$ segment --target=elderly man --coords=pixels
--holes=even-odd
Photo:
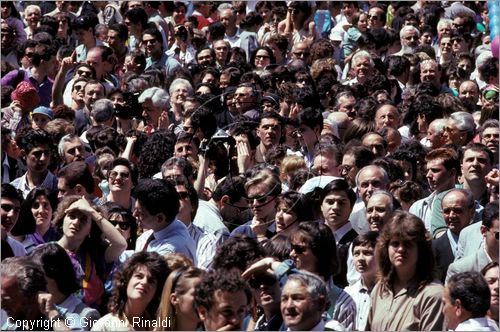
[[[479,272],[490,262],[499,262],[499,252],[498,248],[499,244],[498,236],[499,232],[499,210],[498,201],[494,201],[486,205],[483,214],[483,219],[480,225],[480,232],[483,239],[483,245],[473,253],[457,260],[448,267],[446,278],[447,283],[454,274],[467,271],[472,271]]]
[[[431,149],[436,149],[441,147],[446,143],[443,136],[445,127],[448,121],[444,119],[435,119],[429,124],[426,137],[420,142]]]
[[[221,24],[225,27],[225,33],[224,40],[228,42],[231,47],[240,47],[240,33],[239,29],[236,24],[236,13],[234,9],[230,7],[226,7],[224,3],[219,6],[219,12],[220,20]]]
[[[333,320],[327,322],[323,320],[322,315],[327,308],[328,298],[328,291],[325,282],[315,275],[305,272],[290,275],[281,293],[281,312],[283,320],[289,331],[305,331],[344,330],[344,327],[338,322]]]
[[[475,211],[474,199],[470,191],[463,189],[452,189],[445,194],[442,201],[443,216],[447,226],[447,230],[443,236],[433,240],[432,245],[439,279],[444,282],[448,267],[455,259],[458,247],[459,234],[463,228],[470,224],[473,218]]]
[[[411,25],[406,25],[400,30],[400,34],[401,50],[393,55],[400,56],[404,54],[410,54],[415,53],[415,49],[419,43],[420,33],[418,29]]]
[[[366,51],[360,51],[355,53],[351,60],[352,66],[355,76],[354,78],[348,81],[344,82],[345,85],[354,85],[358,83],[364,83],[367,79],[369,77],[373,74],[374,66],[374,62],[371,55]]]
[[[390,182],[387,172],[381,167],[374,165],[368,165],[361,169],[356,176],[355,180],[357,188],[358,199],[349,218],[349,219],[354,230],[359,234],[365,234],[369,229],[366,217],[366,206],[370,198],[375,191],[383,189],[384,190],[388,189]]]
[[[459,89],[459,97],[462,102],[467,108],[471,113],[476,110],[476,106],[479,100],[480,93],[479,88],[475,81],[468,80],[461,83]]]
[[[233,99],[235,108],[239,114],[242,114],[250,118],[255,120],[259,117],[261,112],[259,108],[260,100],[260,93],[257,89],[256,86],[250,83],[241,83],[235,91]]]
[[[479,135],[481,139],[481,143],[487,146],[490,151],[494,154],[494,165],[498,165],[499,161],[499,138],[500,134],[499,121],[495,119],[490,119],[483,124],[479,130]]]
[[[421,82],[426,83],[430,83],[436,88],[440,90],[440,93],[447,93],[451,94],[453,93],[451,89],[445,85],[441,85],[440,81],[441,75],[441,69],[438,63],[434,60],[423,60],[420,65],[420,78]]]
[[[1,296],[2,308],[9,315],[1,330],[69,330],[64,324],[64,319],[55,306],[51,297],[46,294],[41,293],[46,291],[47,283],[42,268],[26,257],[13,257],[3,260],[0,268],[1,284]]]
[[[445,328],[448,330],[461,331],[498,331],[498,326],[491,320],[486,317],[490,304],[490,290],[487,283],[479,272],[464,272],[453,275],[449,280],[447,285],[443,291],[443,313],[445,317],[446,324]]]
[[[138,100],[142,107],[143,111],[142,114],[145,120],[140,123],[137,129],[144,132],[148,135],[160,129],[165,129],[169,127],[170,123],[168,109],[170,98],[166,91],[157,87],[153,87],[148,89],[147,89],[140,95]]]

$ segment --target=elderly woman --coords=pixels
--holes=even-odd
[[[170,272],[164,258],[155,252],[138,252],[130,258],[119,272],[115,275],[113,291],[108,305],[109,313],[97,321],[92,328],[92,331],[118,331],[149,330],[154,326],[145,325],[148,321],[154,319],[165,280]],[[162,326],[163,329],[168,326]]]
[[[103,284],[106,273],[106,264],[114,262],[127,247],[127,242],[117,229],[107,220],[84,198],[77,196],[66,196],[59,204],[53,223],[62,236],[57,243],[66,250],[72,261],[78,277],[83,277],[83,300],[85,304],[96,307],[100,305],[104,288]]]
[[[193,88],[191,84],[188,80],[181,78],[176,78],[171,84],[169,90],[171,111],[172,111],[175,117],[175,122],[180,122],[184,119],[183,110],[183,104],[186,100],[187,97],[193,96]]]
[[[407,212],[396,212],[387,225],[383,228],[378,240],[375,253],[378,265],[379,279],[372,292],[372,307],[369,314],[367,330],[392,330],[396,331],[409,330],[418,330],[422,331],[441,330],[443,326],[442,303],[441,299],[443,287],[434,277],[434,261],[431,242],[432,238],[421,219]]]
[[[456,144],[461,146],[465,146],[468,143],[474,138],[475,132],[475,123],[473,117],[470,113],[464,112],[453,112],[450,116],[444,129],[443,137],[445,140],[445,144]]]

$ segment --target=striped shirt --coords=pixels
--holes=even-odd
[[[351,286],[346,287],[345,290],[352,298],[355,302],[357,311],[356,318],[356,324],[355,329],[359,331],[365,331],[367,323],[371,305],[370,292],[362,282],[360,279],[356,283]]]
[[[206,270],[210,266],[212,262],[216,252],[218,239],[214,234],[208,233],[204,231],[199,227],[191,223],[188,227],[187,225],[188,232],[195,242],[196,248],[196,252],[198,267]]]

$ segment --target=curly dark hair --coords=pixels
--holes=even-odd
[[[46,145],[50,147],[54,145],[52,138],[45,130],[28,130],[23,136],[19,136],[16,138],[16,142],[20,149],[23,149],[27,154],[37,147],[41,145]]]
[[[230,238],[218,247],[213,263],[212,268],[217,270],[218,269],[230,270],[233,268],[237,268],[243,272],[250,264],[259,259],[264,257],[264,252],[256,240],[244,235],[240,235]]]
[[[244,292],[247,298],[247,303],[249,304],[252,298],[251,290],[246,282],[238,273],[221,270],[216,270],[206,274],[203,278],[200,284],[196,285],[194,296],[194,303],[196,308],[204,307],[209,311],[215,304],[215,292],[219,290],[230,293],[236,293],[240,291]]]
[[[417,292],[435,279],[434,270],[435,263],[432,248],[432,236],[425,228],[423,221],[416,216],[404,211],[397,211],[388,223],[382,230],[376,246],[376,257],[379,269],[380,280],[386,290],[392,289],[396,271],[389,258],[389,243],[394,239],[404,242],[411,242],[416,245],[418,256],[416,264],[415,274],[412,278],[415,283],[410,283],[417,285],[417,289],[410,290],[410,292]]]
[[[165,281],[171,271],[170,271],[164,258],[156,252],[138,252],[128,259],[121,270],[116,273],[113,280],[113,288],[109,302],[108,307],[109,312],[122,317],[127,301],[127,287],[129,282],[137,268],[142,266],[146,267],[152,278],[157,284],[155,294],[146,309],[146,314],[150,317],[155,317],[156,312],[158,307]]]
[[[174,155],[175,135],[172,133],[164,131],[158,131],[153,133],[143,145],[139,158],[138,163],[141,167],[139,169],[139,178],[152,178],[154,174],[158,173],[161,169],[161,165],[168,159]]]

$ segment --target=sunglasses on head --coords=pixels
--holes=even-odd
[[[254,289],[257,289],[261,287],[261,285],[267,286],[271,286],[275,284],[277,280],[274,276],[266,274],[264,275],[259,275],[250,279],[249,282],[250,287]]]
[[[115,220],[109,220],[112,225],[114,226],[118,225],[122,230],[127,230],[131,227],[130,222]]]
[[[296,254],[300,254],[304,253],[307,249],[307,247],[303,245],[296,245],[292,244],[291,246],[291,250],[295,251]]]

